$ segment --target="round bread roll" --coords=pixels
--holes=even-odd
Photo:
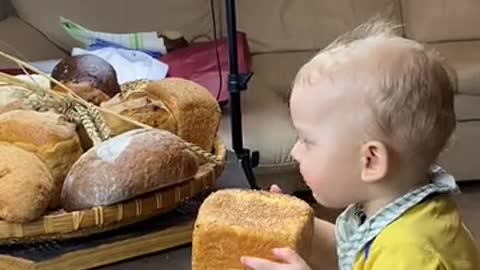
[[[66,82],[65,85],[71,90],[79,96],[86,101],[96,105],[100,105],[101,103],[110,99],[108,95],[101,90],[94,87],[91,82]],[[54,91],[59,92],[65,93],[67,91],[62,87],[57,85],[53,89]]]
[[[32,221],[40,217],[46,210],[52,196],[54,187],[52,177],[47,167],[36,155],[6,143],[0,143],[0,180],[1,184],[0,193],[0,218],[10,222],[20,223]]]
[[[27,90],[17,86],[10,86],[0,86],[0,113],[1,113],[13,110],[22,109],[26,108],[23,101],[27,98]],[[43,89],[50,89],[50,83],[48,79],[40,75],[33,74],[31,75],[20,75],[14,76],[21,80],[34,83]]]
[[[9,111],[13,110],[22,109],[24,106],[23,100],[26,98],[26,92],[18,88],[13,87],[9,86],[2,86],[4,87],[0,87],[0,113],[8,112]]]
[[[51,76],[62,83],[74,83],[72,90],[76,92],[81,97],[88,101],[95,103],[97,100],[101,102],[106,97],[112,97],[121,91],[117,79],[117,75],[115,70],[111,64],[96,55],[85,54],[83,55],[77,55],[64,58],[54,68]],[[92,92],[86,91],[88,88],[76,87],[74,86],[79,83],[86,83]],[[52,82],[52,88],[56,88],[55,83]]]
[[[169,131],[177,135],[186,141],[200,146],[207,151],[212,151],[220,123],[221,111],[217,102],[207,89],[200,85],[192,81],[178,78],[168,78],[160,81],[150,82],[141,82],[131,83],[123,86],[124,92],[101,104],[101,106],[119,114],[126,116],[153,127]],[[106,121],[114,134],[119,134],[134,127],[126,122],[107,118]]]
[[[52,112],[42,112],[22,110],[14,110],[0,115],[0,142],[8,142],[27,151],[35,153],[47,166],[50,170],[54,181],[54,193],[50,205],[51,208],[56,208],[60,205],[59,200],[60,192],[66,175],[72,164],[80,157],[83,152],[79,138],[76,132],[76,125],[65,120],[62,115]]]
[[[196,174],[199,166],[199,159],[192,151],[187,148],[182,140],[169,132],[156,129],[136,129],[124,133],[95,146],[84,153],[72,167],[67,176],[61,194],[62,205],[65,210],[70,211],[90,208],[96,206],[104,206],[113,204],[136,197],[149,192],[189,180]]]

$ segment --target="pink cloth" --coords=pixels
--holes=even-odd
[[[229,63],[228,44],[226,37],[215,41],[193,43],[187,47],[175,50],[161,57],[160,60],[169,66],[168,77],[178,77],[191,80],[207,88],[212,95],[221,103],[227,102],[229,97],[228,88]],[[237,32],[237,44],[239,73],[246,73],[250,71],[250,53],[245,33]],[[218,63],[220,64],[221,72],[221,79],[219,76]],[[217,46],[219,59],[217,60],[216,46]]]

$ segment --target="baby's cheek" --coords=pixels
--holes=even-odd
[[[317,186],[321,180],[320,181],[321,176],[321,172],[316,164],[312,162],[308,162],[307,161],[300,163],[300,171],[303,177],[305,182],[312,188]]]

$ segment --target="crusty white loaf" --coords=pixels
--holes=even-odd
[[[198,145],[207,151],[211,151],[214,145],[219,126],[221,114],[219,105],[209,91],[202,86],[192,81],[178,78],[169,78],[159,81],[144,83],[134,83],[124,86],[126,93],[119,94],[100,105],[122,115],[130,117],[138,121],[156,128],[167,130],[177,135],[187,141]],[[106,120],[115,135],[131,128],[127,123]]]
[[[240,262],[241,256],[252,256],[275,260],[272,254],[274,248],[290,247],[303,257],[308,258],[310,249],[313,230],[313,222],[314,214],[312,208],[305,202],[297,198],[286,195],[260,191],[230,189],[214,192],[201,205],[194,229],[192,247],[192,270],[206,270],[245,269]]]
[[[47,208],[53,194],[54,183],[48,168],[36,155],[6,143],[0,143],[0,218],[10,222],[20,223],[34,220],[41,216]]]
[[[14,145],[37,155],[47,166],[50,169],[55,185],[54,195],[50,204],[51,209],[59,207],[59,200],[61,188],[66,175],[71,166],[80,156],[83,152],[75,124],[67,121],[62,115],[52,112],[40,112],[28,110],[15,110],[0,114],[0,142],[8,142]]]
[[[72,167],[66,178],[61,195],[62,205],[66,211],[83,209],[114,204],[155,190],[191,179],[197,172],[199,165],[199,159],[192,151],[188,149],[180,138],[169,132],[156,129],[136,129],[124,133],[95,146],[82,155]]]

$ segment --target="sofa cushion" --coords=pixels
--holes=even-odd
[[[478,26],[480,23],[480,1],[474,0],[457,0],[453,1],[447,0],[401,0],[403,22],[405,26],[405,34],[409,37],[418,40],[427,42],[442,41],[467,40],[480,39],[480,29]]]
[[[292,83],[299,69],[315,55],[316,51],[301,51],[301,52],[267,53],[256,54],[252,56],[252,70],[256,78],[261,84],[263,88],[274,92],[286,102],[287,102],[290,94]]]
[[[260,167],[285,166],[290,166],[295,165],[293,160],[290,155],[290,151],[296,140],[296,135],[290,120],[290,116],[288,108],[288,103],[271,89],[261,85],[257,84],[255,79],[252,80],[247,91],[241,93],[242,101],[242,117],[243,139],[245,146],[251,149],[260,151]],[[229,108],[225,108],[219,134],[231,149],[231,132],[229,114]]]
[[[303,187],[297,163],[290,157],[290,151],[296,140],[296,133],[291,123],[288,105],[289,95],[293,80],[300,67],[304,64],[314,55],[315,51],[306,51],[302,52],[268,53],[255,54],[252,57],[252,70],[254,74],[247,91],[241,93],[242,105],[244,143],[247,148],[260,151],[260,165],[254,170],[259,187],[266,188],[273,184],[279,184],[283,190],[290,193]],[[220,136],[231,149],[231,133],[229,113],[228,108],[223,115],[220,131]]]
[[[244,146],[252,151],[259,151],[260,155],[259,166],[254,170],[257,176],[267,175],[262,179],[257,179],[258,183],[261,187],[265,188],[276,181],[289,191],[294,191],[299,182],[299,178],[295,179],[279,179],[275,176],[298,174],[298,164],[290,157],[290,151],[296,140],[296,136],[290,120],[287,103],[271,89],[269,89],[257,84],[254,78],[250,83],[247,91],[241,93],[242,100],[242,120],[243,140]],[[226,108],[223,114],[219,132],[219,135],[225,143],[228,149],[232,149],[232,145],[230,115],[230,110]]]
[[[248,90],[242,93],[242,101],[244,137],[244,143],[253,149],[261,150],[261,155],[260,160],[261,166],[268,167],[275,165],[292,165],[293,161],[290,155],[290,150],[295,142],[296,134],[291,123],[288,103],[289,101],[289,95],[293,80],[300,67],[308,61],[313,55],[313,51],[301,52],[273,53],[256,54],[252,56],[252,69],[254,75],[248,86]],[[225,118],[221,129],[224,134],[228,133],[230,129],[228,110],[225,113]]]
[[[453,174],[457,180],[479,180],[480,168],[478,165],[478,161],[480,154],[480,147],[479,143],[480,133],[480,121],[475,121],[473,122],[468,122],[458,123],[451,145],[446,150],[440,157],[439,162],[449,173]]]
[[[480,122],[480,96],[462,95],[456,95],[455,100],[455,108],[457,119],[459,122],[466,121],[470,121],[475,120]]]
[[[290,151],[295,142],[296,138],[295,132],[291,124],[287,105],[282,98],[277,95],[272,89],[263,88],[255,83],[253,78],[248,90],[242,93],[242,120],[243,140],[244,146],[252,151],[259,151],[260,155],[259,165],[254,170],[257,180],[258,185],[263,188],[267,188],[272,184],[278,184],[288,192],[292,192],[299,188],[301,178],[298,171],[298,164],[294,161],[290,155]],[[219,135],[225,143],[228,149],[232,149],[230,114],[228,107],[223,114],[220,128]]]
[[[480,95],[480,41],[464,41],[460,42],[431,43],[431,46],[437,50],[440,54],[444,56],[457,72],[458,76],[458,89],[460,93]]]
[[[478,166],[476,161],[480,155],[480,144],[478,143],[480,136],[480,96],[462,95],[456,95],[455,100],[455,108],[457,116],[457,127],[450,144],[441,156],[439,163],[443,166],[459,180],[471,180],[478,179],[480,172],[480,167]]]
[[[59,17],[62,16],[71,19],[85,27],[96,31],[115,32],[130,32],[153,31],[163,32],[167,30],[175,30],[181,32],[189,40],[202,35],[212,36],[212,20],[209,0],[165,0],[161,1],[143,0],[104,0],[100,1],[90,0],[70,0],[67,5],[63,0],[44,0],[40,1],[22,0],[11,0],[19,16],[30,24],[34,26],[65,50],[70,51],[72,47],[78,44],[65,34],[59,24]]]
[[[301,50],[309,50],[322,48],[345,32],[364,22],[374,15],[381,14],[395,21],[399,21],[400,11],[397,0],[325,0],[321,1],[313,0],[296,1],[288,0],[243,0],[236,1],[238,28],[246,32],[249,38],[253,52],[267,52]]]
[[[0,44],[0,50],[12,55],[20,59],[30,61],[34,61],[52,59],[57,59],[66,56],[66,53],[59,49],[51,42],[35,29],[16,17],[10,17],[0,22],[0,35],[3,40]],[[0,68],[7,68],[18,67],[15,63],[3,58],[0,58]]]

